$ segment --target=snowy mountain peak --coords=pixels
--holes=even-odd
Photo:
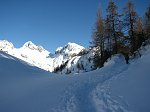
[[[63,48],[64,47],[58,47],[55,52],[56,54],[60,53]]]
[[[30,41],[26,42],[23,46],[23,48],[28,48],[34,50],[32,49],[37,49],[38,46],[36,45]]]
[[[10,42],[6,40],[0,40],[0,50],[2,50],[6,51],[14,48],[13,44]]]
[[[37,46],[33,43],[31,42],[33,41],[29,41],[27,42],[22,46],[30,47],[28,46]]]
[[[86,49],[82,46],[78,45],[79,44],[69,42],[68,44],[63,47],[58,47],[55,53],[58,54],[60,54],[69,55],[69,56],[74,54],[78,54],[80,52],[84,49]]]
[[[55,72],[60,73],[59,68],[63,66],[60,70],[62,69],[62,73],[70,73],[66,70],[74,71],[72,73],[80,72],[84,71],[88,71],[92,69],[92,62],[90,59],[91,55],[92,56],[90,52],[89,53],[85,53],[85,49],[86,50],[83,46],[81,46],[75,43],[72,43],[70,42],[63,47],[56,48],[55,55],[50,54],[50,52],[46,50],[41,46],[37,45],[30,41],[26,42],[21,48],[15,48],[12,43],[7,41],[8,40],[0,40],[0,50],[5,52],[26,62],[29,63],[29,64],[40,68],[51,72]],[[80,69],[82,70],[77,70]],[[80,66],[82,67],[79,67]]]
[[[84,47],[75,43],[70,42],[65,46],[70,47],[74,47],[82,49],[84,49]]]
[[[29,41],[25,43],[22,48],[25,49],[35,50],[39,52],[46,52],[44,53],[48,54],[50,53],[41,46],[39,46],[35,44],[30,41]]]

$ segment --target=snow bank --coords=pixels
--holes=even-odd
[[[110,88],[112,92],[112,94],[116,94],[123,97],[121,98],[123,99],[127,102],[128,102],[129,107],[136,112],[150,112],[150,105],[149,107],[150,101],[150,86],[149,88],[150,82],[150,52],[149,47],[148,47],[146,52],[141,51],[144,53],[141,58],[140,58],[136,60],[130,64],[128,69],[124,72],[119,75],[119,77],[114,80],[110,85],[111,85]]]

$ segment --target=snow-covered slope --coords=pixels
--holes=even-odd
[[[56,54],[62,54],[66,56],[72,56],[77,54],[81,52],[79,51],[81,51],[85,48],[75,43],[71,43],[69,42],[68,44],[63,47],[60,47],[56,49]]]
[[[89,54],[85,53],[86,54],[80,54],[82,53],[86,51],[87,50],[83,47],[77,44],[73,43],[69,43],[63,47],[61,47],[57,48],[54,55],[53,55],[42,47],[34,44],[30,41],[25,43],[21,48],[15,48],[12,43],[11,43],[6,40],[1,40],[0,43],[0,50],[5,52],[22,60],[27,62],[32,65],[38,67],[47,71],[61,73],[76,73],[90,71],[92,68],[92,61],[89,59],[92,57],[92,53],[90,52]],[[61,69],[59,68],[63,66],[64,66],[62,70],[62,67]],[[69,71],[71,72],[68,72]]]
[[[0,112],[132,112],[149,112],[150,110],[149,103],[150,105],[150,91],[149,87],[150,83],[150,68],[149,70],[150,62],[150,47],[148,46],[144,48],[148,50],[146,51],[142,50],[142,57],[131,61],[129,65],[125,64],[124,58],[122,55],[118,55],[114,56],[111,60],[107,62],[103,68],[91,72],[85,73],[80,73],[80,75],[59,75],[46,72],[35,67],[30,66],[24,62],[3,52],[0,52]]]
[[[56,49],[55,54],[55,58],[53,62],[54,66],[54,68],[61,66],[63,64],[68,61],[72,58],[79,54],[81,51],[85,49],[85,48],[81,46],[74,43],[69,43],[63,47],[60,47]]]
[[[5,51],[7,53],[24,61],[25,61],[34,66],[36,66],[40,68],[48,71],[52,71],[53,70],[52,63],[52,58],[50,58],[50,52],[49,52],[42,47],[43,46],[38,46],[34,44],[30,41],[25,43],[21,48],[15,48],[12,43],[11,43],[6,40],[2,40],[4,41],[0,41],[0,47],[1,51]]]
[[[69,43],[63,47],[59,47],[56,51],[55,56],[54,62],[53,60],[54,66],[54,72],[64,74],[74,73],[78,73],[90,71],[93,69],[93,63],[92,59],[94,54],[92,50],[86,49],[85,48],[74,43]]]
[[[7,52],[12,50],[13,48],[14,50],[14,47],[12,43],[7,41],[8,40],[0,40],[0,50],[6,51]]]
[[[136,60],[132,61],[130,65],[127,70],[120,74],[116,77],[115,77],[114,81],[110,82],[110,87],[109,87],[112,94],[118,95],[129,105],[130,109],[136,112],[150,112],[150,85],[149,87],[150,83],[150,47],[147,46],[147,48],[148,50],[144,52],[143,50],[142,53],[142,57]]]

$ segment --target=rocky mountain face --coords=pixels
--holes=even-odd
[[[35,66],[50,72],[53,72],[61,74],[79,73],[84,72],[90,71],[94,68],[93,66],[93,62],[92,60],[94,53],[93,51],[85,48],[75,43],[69,43],[63,47],[60,47],[56,49],[55,54],[51,54],[49,51],[45,50],[42,46],[36,45],[30,41],[26,42],[21,48],[15,48],[12,43],[7,41],[8,40],[0,40],[0,50],[5,52],[24,61],[33,66]]]

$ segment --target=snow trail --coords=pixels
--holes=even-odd
[[[92,73],[85,73],[86,77],[82,76],[80,76],[81,81],[79,80],[71,85],[67,88],[66,89],[63,96],[62,101],[58,110],[66,112],[114,112],[127,112],[127,108],[126,104],[122,105],[123,101],[122,102],[118,102],[112,99],[108,88],[109,88],[109,83],[113,77],[115,77],[121,73],[128,69],[128,65],[126,65],[122,56],[120,55],[113,57],[113,59],[106,64],[107,67],[102,68],[99,70],[94,72],[100,72],[98,73],[93,73],[93,75],[89,75]],[[63,106],[61,105],[62,103],[63,105]]]

